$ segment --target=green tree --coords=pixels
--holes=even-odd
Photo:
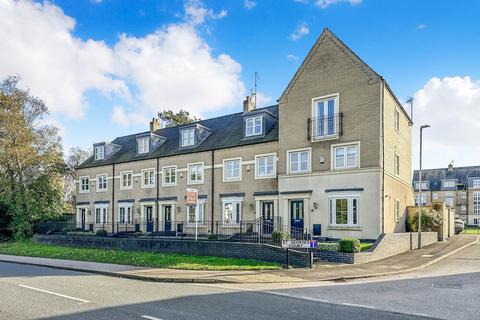
[[[30,95],[28,90],[19,89],[19,77],[8,77],[0,83],[0,201],[6,208],[5,216],[10,221],[9,227],[16,238],[30,237],[33,223],[39,220],[51,218],[61,215],[63,203],[63,195],[62,180],[65,170],[65,164],[62,157],[62,148],[57,128],[42,124],[42,120],[48,111],[44,101]]]
[[[164,123],[166,127],[173,127],[173,126],[189,124],[193,122],[201,120],[201,119],[194,116],[189,113],[188,111],[182,109],[177,112],[176,113],[171,110],[165,110],[161,112],[158,113],[158,118]]]
[[[68,156],[65,163],[66,165],[66,170],[64,178],[64,208],[64,212],[74,212],[75,210],[76,197],[75,188],[75,182],[77,179],[75,172],[76,167],[82,163],[89,158],[93,151],[88,151],[77,147],[75,148],[71,148]]]

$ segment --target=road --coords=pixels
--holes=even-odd
[[[40,267],[6,263],[0,263],[0,319],[203,319],[423,319],[427,317],[447,319],[478,319],[478,297],[480,293],[480,245],[476,244],[426,269],[405,275],[339,283],[328,282],[304,284],[235,285],[221,284],[174,284],[146,282]]]

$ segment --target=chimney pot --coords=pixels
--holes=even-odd
[[[449,163],[448,167],[448,171],[451,171],[449,172],[453,171],[453,163],[451,163],[453,162]]]
[[[150,132],[153,132],[160,129],[161,128],[159,120],[155,118],[152,118],[152,121],[150,123]]]
[[[255,105],[253,100],[251,96],[246,96],[245,100],[243,102],[243,112],[246,113],[247,113],[254,110],[255,109]]]

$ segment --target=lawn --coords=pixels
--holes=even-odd
[[[466,228],[460,233],[465,234],[480,234],[479,232],[479,228],[475,227],[468,227],[470,228]]]
[[[360,243],[360,251],[365,251],[369,249],[373,246],[373,243]]]
[[[28,241],[22,242],[14,242],[0,243],[0,254],[37,257],[97,262],[126,265],[178,269],[203,270],[268,270],[281,269],[281,265],[273,263],[244,259],[204,256],[198,256],[181,254],[165,253],[157,253],[134,251],[111,250],[90,248],[71,247],[39,244]]]

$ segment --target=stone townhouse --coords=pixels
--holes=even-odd
[[[285,227],[331,238],[351,236],[363,239],[376,239],[380,234],[404,231],[406,206],[413,204],[413,190],[411,184],[411,120],[383,78],[367,65],[329,30],[325,29],[320,36],[280,97],[278,105],[255,109],[249,96],[244,102],[242,112],[171,128],[160,128],[156,118],[150,123],[150,131],[118,138],[112,141],[94,144],[94,155],[77,168],[78,185],[77,192],[78,223],[83,228],[106,227],[109,232],[117,232],[138,221],[147,222],[140,227],[145,231],[177,231],[180,225],[190,231],[197,215],[202,233],[216,233],[220,228],[258,219],[271,222],[274,227],[263,232]],[[199,189],[199,204],[195,209],[185,206],[186,188]]]
[[[422,177],[421,200],[420,202],[419,170],[415,171],[413,177],[413,184],[415,192],[415,204],[429,205],[433,202],[444,202],[449,206],[455,209],[455,214],[469,225],[476,226],[480,224],[480,166],[455,167],[450,163],[447,168],[443,168],[422,170]]]

